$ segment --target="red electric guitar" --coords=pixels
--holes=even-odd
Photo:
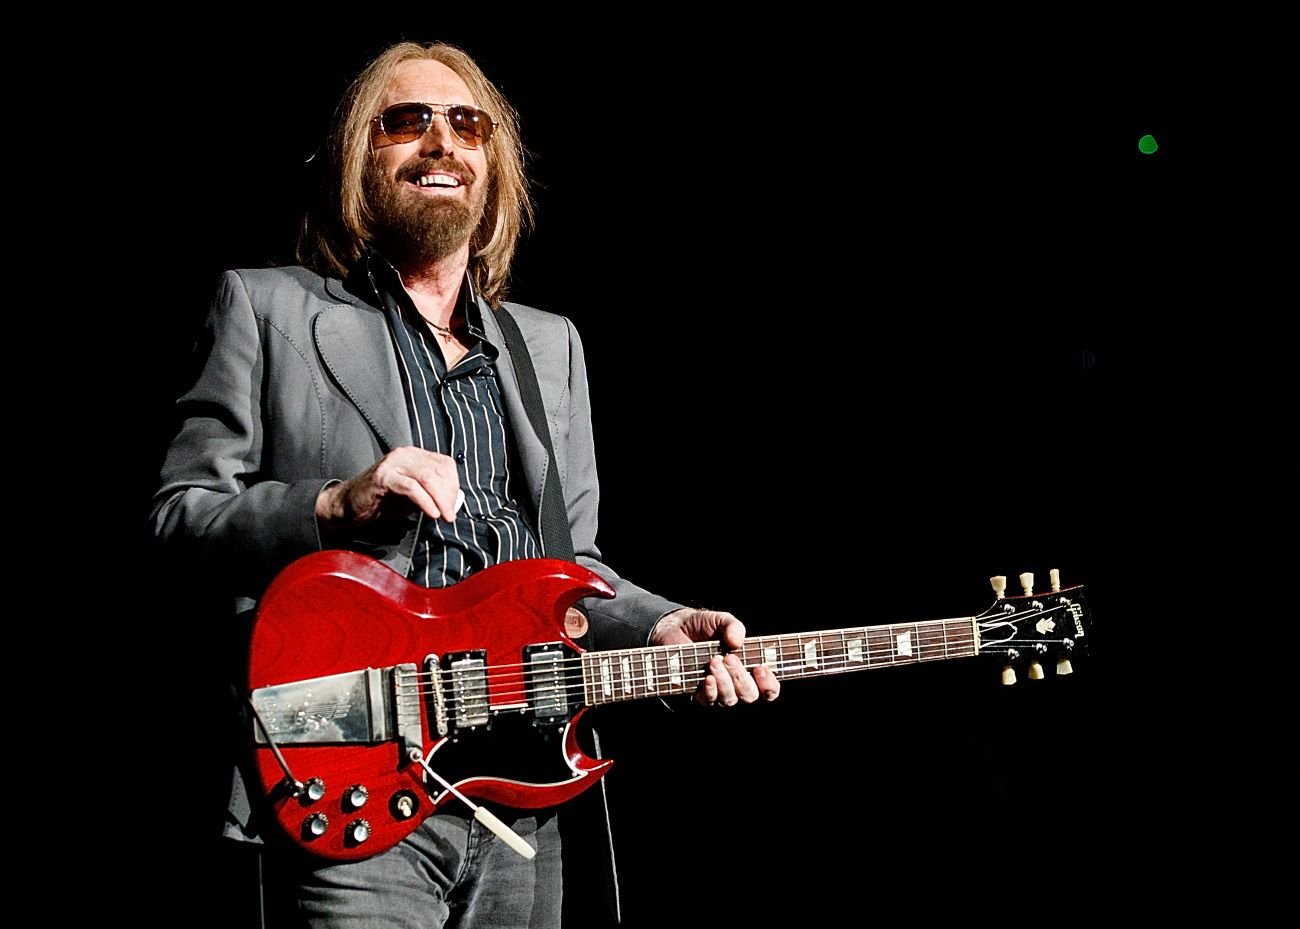
[[[298,559],[276,577],[260,603],[252,635],[249,669],[257,767],[282,828],[303,847],[328,859],[366,858],[398,843],[445,802],[462,802],[525,856],[532,853],[475,800],[529,810],[563,803],[594,785],[614,762],[589,756],[579,745],[576,723],[589,706],[692,693],[703,679],[709,659],[722,651],[718,642],[585,652],[564,632],[566,609],[580,598],[614,596],[604,579],[577,564],[550,558],[501,563],[448,588],[423,589],[368,555],[326,550]],[[1055,657],[1059,673],[1086,650],[1089,617],[1081,585],[1060,589],[1054,570],[1050,592],[1032,593],[1032,575],[1021,575],[1024,595],[1004,596],[1001,578],[993,578],[997,599],[977,616],[748,638],[738,653],[747,667],[765,664],[783,680],[993,654],[1006,664],[1024,658],[1031,678],[1042,676],[1040,658]]]

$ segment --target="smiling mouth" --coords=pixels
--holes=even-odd
[[[421,176],[415,179],[414,183],[421,188],[433,188],[452,189],[461,187],[462,183],[460,179],[444,173],[435,173]]]

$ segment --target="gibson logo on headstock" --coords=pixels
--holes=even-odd
[[[1083,607],[1078,603],[1062,598],[1067,610],[1073,619],[1076,630],[1077,637],[1085,637],[1085,631],[1082,620],[1083,612]]]

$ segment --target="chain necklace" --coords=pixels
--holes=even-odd
[[[452,327],[447,327],[441,326],[427,319],[425,321],[429,327],[435,330],[446,342],[450,343],[456,339],[455,333]]]

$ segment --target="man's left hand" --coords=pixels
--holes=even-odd
[[[710,660],[707,674],[693,697],[701,705],[733,706],[739,703],[754,703],[761,697],[767,701],[775,700],[779,694],[780,683],[775,674],[765,665],[756,666],[751,670],[746,668],[733,650]],[[691,642],[718,640],[728,649],[734,650],[742,647],[745,637],[745,628],[742,622],[731,613],[704,609],[682,608],[662,617],[653,631],[650,642],[654,645],[687,644]]]

